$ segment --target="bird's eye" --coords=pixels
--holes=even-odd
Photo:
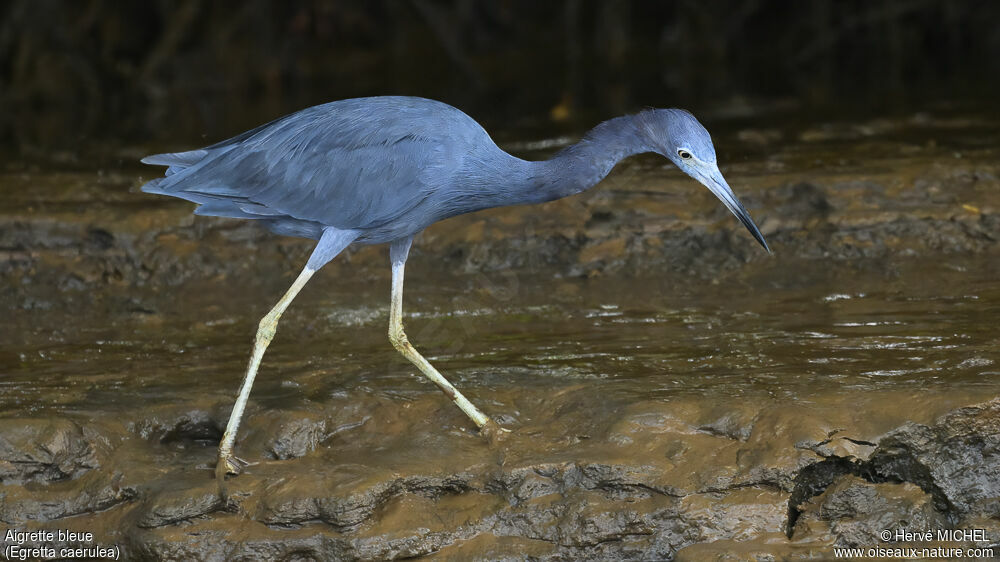
[[[686,150],[682,149],[681,149],[679,150],[678,151],[678,155],[683,159],[688,159],[692,158],[692,154]]]

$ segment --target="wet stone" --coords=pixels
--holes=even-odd
[[[19,525],[30,521],[41,522],[56,521],[75,516],[87,515],[129,504],[138,494],[137,488],[121,485],[122,474],[107,475],[92,471],[76,479],[54,482],[42,487],[8,484],[3,487],[0,505],[0,520],[11,525]]]
[[[224,425],[208,405],[204,408],[192,408],[190,402],[183,411],[178,411],[175,405],[148,408],[140,420],[130,423],[130,430],[138,434],[141,438],[164,443],[183,441],[220,440]]]
[[[136,524],[139,528],[153,528],[174,525],[208,515],[225,507],[225,503],[220,495],[217,483],[209,478],[205,478],[200,482],[183,481],[181,486],[171,483],[163,484],[158,491],[150,495],[141,508],[142,514]]]
[[[907,424],[879,443],[879,448],[871,459],[880,474],[919,484],[922,488],[933,491],[940,506],[949,508],[962,515],[974,513],[996,502],[1000,495],[1000,397],[986,403],[962,408],[949,413],[932,425]]]
[[[32,481],[54,481],[77,478],[90,471],[101,467],[92,445],[85,436],[82,428],[75,422],[63,419],[34,419],[13,418],[0,420],[0,482],[7,484],[20,484]]]
[[[878,536],[881,531],[899,529],[924,532],[929,529],[947,529],[950,523],[944,514],[936,510],[932,497],[914,484],[871,483],[850,474],[839,478],[820,495],[810,499],[805,505],[799,506],[801,512],[792,534],[793,539],[809,536],[815,540],[824,534],[832,537],[836,545],[851,547],[868,547],[887,542]]]
[[[247,447],[265,449],[275,460],[286,460],[306,456],[330,435],[327,429],[328,419],[320,413],[297,411],[268,411],[254,417],[261,421],[260,430],[255,432],[244,441]]]
[[[689,526],[699,531],[698,542],[710,542],[727,539],[746,540],[754,538],[763,533],[774,533],[782,531],[787,519],[786,503],[789,495],[781,491],[750,487],[732,490],[727,493],[704,493],[685,496],[678,511],[682,519]]]

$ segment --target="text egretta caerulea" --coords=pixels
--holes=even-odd
[[[247,371],[219,449],[218,476],[241,469],[231,450],[260,361],[275,332],[278,320],[311,276],[349,245],[390,243],[392,278],[389,338],[395,348],[438,385],[486,435],[503,430],[448,382],[409,342],[402,325],[403,268],[414,236],[432,224],[446,218],[492,207],[546,202],[581,192],[600,182],[618,162],[634,153],[659,153],[713,192],[767,250],[764,238],[719,171],[709,132],[688,112],[680,109],[652,109],[602,122],[577,143],[566,148],[547,161],[524,161],[501,150],[478,123],[458,109],[440,102],[414,97],[374,97],[338,101],[304,109],[219,143],[193,151],[147,156],[142,163],[168,166],[165,177],[145,184],[142,191],[182,198],[200,204],[194,214],[257,220],[275,233],[319,240],[305,267],[282,298],[260,321]]]

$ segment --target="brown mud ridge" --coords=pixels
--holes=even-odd
[[[693,399],[615,404],[613,416],[593,417],[592,410],[609,411],[599,397],[580,386],[529,401],[522,396],[500,396],[498,401],[533,419],[492,450],[477,436],[461,429],[461,418],[441,414],[442,405],[432,394],[401,411],[392,404],[349,395],[350,408],[268,412],[251,418],[242,449],[268,452],[239,477],[228,482],[228,501],[222,502],[212,477],[213,447],[204,442],[218,439],[226,404],[191,404],[158,413],[138,409],[123,416],[129,421],[8,418],[0,426],[4,496],[0,517],[8,527],[96,531],[100,543],[120,545],[131,559],[379,560],[432,554],[455,559],[703,559],[736,551],[749,558],[831,555],[833,545],[872,547],[883,529],[985,529],[988,537],[1000,532],[1000,400],[955,408],[956,396],[922,398],[911,393],[879,393],[852,400],[850,409],[839,399],[806,407],[759,399],[741,405]],[[161,466],[163,457],[184,454],[189,467]],[[355,420],[360,410],[369,421],[359,428]],[[451,423],[421,423],[424,415]]]
[[[956,346],[947,364],[973,365],[972,375],[952,382],[941,368],[925,384],[869,376],[865,388],[825,382],[812,391],[787,390],[782,379],[722,395],[714,391],[641,393],[645,379],[616,394],[603,382],[553,376],[534,383],[457,381],[476,403],[514,431],[508,439],[490,447],[445,398],[420,381],[402,390],[380,390],[377,364],[329,389],[306,360],[289,359],[300,337],[326,357],[353,351],[310,322],[309,292],[265,359],[262,375],[289,380],[255,388],[235,452],[253,464],[220,495],[212,476],[214,457],[257,317],[281,294],[307,256],[312,243],[265,234],[245,222],[192,217],[190,204],[137,194],[138,176],[152,177],[150,169],[43,171],[15,162],[0,177],[0,293],[6,321],[0,334],[0,530],[75,530],[94,533],[92,545],[119,546],[125,559],[375,560],[435,555],[446,560],[771,559],[832,558],[834,546],[905,546],[878,538],[881,530],[983,529],[986,542],[910,542],[908,546],[1000,547],[1000,341],[987,323],[998,302],[978,298],[969,313],[974,352]],[[829,295],[831,280],[863,275],[895,283],[927,264],[992,276],[1000,263],[1000,161],[994,124],[919,118],[908,121],[822,127],[789,134],[768,130],[743,130],[716,142],[750,158],[723,169],[776,252],[768,257],[709,194],[653,158],[624,165],[591,193],[541,206],[500,209],[456,218],[428,230],[416,243],[408,274],[410,310],[450,310],[431,285],[468,286],[470,276],[520,273],[550,284],[553,300],[600,278],[620,288],[605,300],[623,299],[649,278],[703,286],[724,305],[732,285],[767,300],[789,287]],[[385,248],[361,248],[330,264],[323,287],[379,285],[371,327],[359,320],[355,346],[377,336],[379,353],[392,354],[382,328],[389,276]],[[530,325],[504,356],[514,366],[533,333]],[[228,300],[247,307],[224,313]],[[268,398],[268,392],[288,392],[292,398]]]

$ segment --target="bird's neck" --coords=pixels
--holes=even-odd
[[[618,162],[629,156],[651,150],[642,139],[632,116],[623,116],[603,122],[587,133],[581,141],[564,149],[547,161],[536,163],[537,171],[530,186],[532,202],[544,202],[576,194],[592,187],[604,179]]]

